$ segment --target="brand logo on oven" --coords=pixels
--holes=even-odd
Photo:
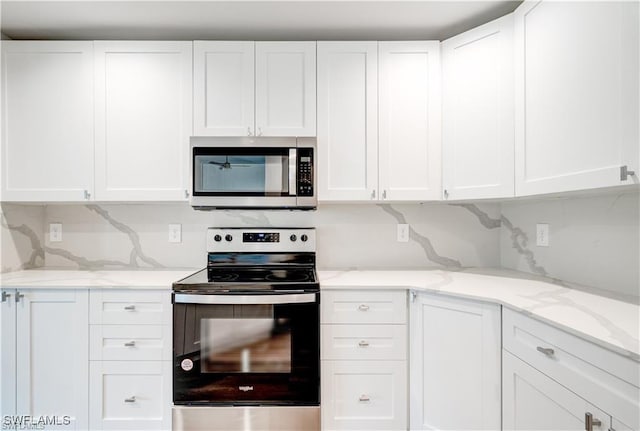
[[[254,387],[252,386],[239,386],[239,390],[244,392],[253,391],[254,389]]]

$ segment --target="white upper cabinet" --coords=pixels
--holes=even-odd
[[[251,41],[195,41],[193,47],[194,59],[194,136],[250,136],[255,133],[254,108],[255,92],[254,69],[254,53],[255,43]]]
[[[256,42],[256,134],[260,136],[292,136],[307,137],[316,135],[316,42]]]
[[[383,200],[439,200],[441,196],[441,88],[440,43],[435,41],[421,41],[419,42],[379,42],[379,182]]]
[[[638,105],[638,7],[638,2],[577,2],[527,1],[515,11],[516,77],[515,157],[516,161],[516,195],[523,195],[558,192],[638,183],[639,166]],[[621,180],[622,165],[636,172],[636,176]]]
[[[444,199],[472,199],[512,197],[514,193],[514,127],[513,74],[513,15],[508,15],[442,42],[443,88],[443,177]]]
[[[318,42],[318,178],[319,182],[318,195],[320,200],[369,200],[377,198],[378,174],[377,68],[377,42]]]
[[[158,201],[186,199],[189,139],[192,129],[191,103],[192,42],[137,42],[105,41],[95,43],[95,111],[96,125],[95,134],[96,156],[95,170],[96,200],[132,201]]]
[[[2,141],[2,201],[80,201],[88,199],[93,190],[93,141],[94,137],[93,102],[93,67],[92,42],[42,41],[2,41],[2,112],[3,131]]]

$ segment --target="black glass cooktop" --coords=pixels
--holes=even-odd
[[[295,283],[316,282],[314,268],[295,268],[275,267],[261,268],[257,267],[251,268],[223,267],[209,267],[207,271],[207,279],[211,283]]]

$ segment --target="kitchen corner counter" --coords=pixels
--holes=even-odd
[[[411,289],[497,303],[545,322],[625,356],[640,362],[640,306],[630,303],[540,280],[514,271],[498,270],[470,270],[457,272],[438,270],[369,270],[344,270],[340,271],[317,271],[322,289]]]
[[[0,286],[4,288],[77,288],[122,288],[145,289],[171,289],[173,283],[197,271],[199,269],[159,270],[132,270],[128,271],[118,270],[90,271],[84,270],[37,269],[0,274]]]

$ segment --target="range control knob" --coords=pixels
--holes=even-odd
[[[295,242],[297,240],[297,236],[295,234],[291,234],[290,236],[290,240],[293,242]]]
[[[304,235],[301,235],[301,241],[306,242],[308,240],[308,236],[306,234],[302,234]]]
[[[233,238],[232,235],[228,234],[225,236],[225,240],[229,242],[232,241]]]
[[[214,239],[216,242],[220,242],[222,239],[221,235],[216,234],[214,237]]]

